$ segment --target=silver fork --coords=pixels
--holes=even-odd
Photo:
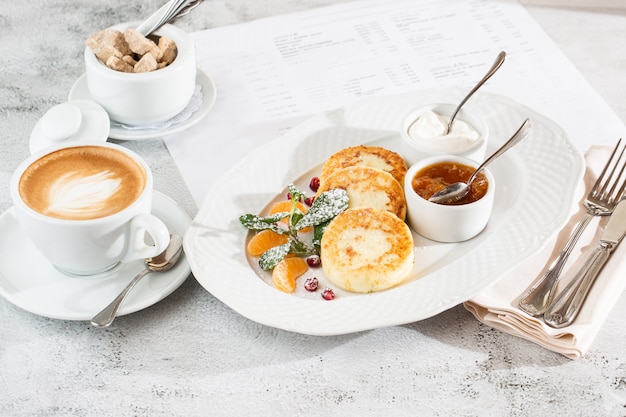
[[[536,316],[542,315],[551,303],[554,296],[554,291],[562,270],[572,250],[591,219],[595,216],[603,216],[610,215],[624,194],[626,186],[626,180],[619,181],[626,167],[626,161],[620,162],[626,148],[618,152],[621,142],[621,138],[617,143],[609,159],[584,201],[587,211],[584,217],[580,220],[563,249],[547,270],[525,290],[520,299],[519,304],[520,309],[531,315]]]

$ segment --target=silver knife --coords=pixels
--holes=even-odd
[[[544,321],[550,326],[556,328],[566,327],[574,321],[577,316],[590,289],[599,273],[612,253],[626,233],[626,200],[622,200],[617,206],[611,216],[603,232],[596,248],[590,255],[581,269],[572,280],[556,298],[544,314]]]

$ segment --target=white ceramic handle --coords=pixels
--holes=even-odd
[[[158,218],[149,214],[142,213],[134,217],[130,222],[129,241],[129,245],[125,255],[122,260],[125,262],[137,259],[143,259],[156,256],[165,250],[169,244],[170,234],[166,225]],[[150,236],[154,244],[150,245],[146,243],[145,238],[146,233]]]

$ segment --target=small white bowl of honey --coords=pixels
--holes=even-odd
[[[452,204],[441,204],[428,201],[430,196],[451,183],[467,180],[480,163],[468,158],[454,155],[439,155],[422,159],[411,166],[405,177],[404,190],[407,203],[407,219],[410,226],[414,231],[431,240],[442,242],[460,242],[476,237],[486,226],[492,213],[495,193],[495,180],[491,172],[485,168],[471,184],[470,191],[466,197]]]

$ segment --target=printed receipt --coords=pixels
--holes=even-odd
[[[199,207],[213,183],[248,152],[285,132],[312,115],[343,106],[363,97],[401,93],[430,88],[457,87],[469,91],[490,67],[499,51],[507,51],[506,63],[483,89],[507,96],[534,109],[559,123],[583,152],[593,143],[599,144],[597,125],[616,134],[603,138],[611,144],[624,128],[623,124],[519,3],[506,0],[463,1],[409,0],[364,0],[193,33],[199,66],[217,85],[217,101],[207,117],[191,129],[165,139],[166,144]]]

